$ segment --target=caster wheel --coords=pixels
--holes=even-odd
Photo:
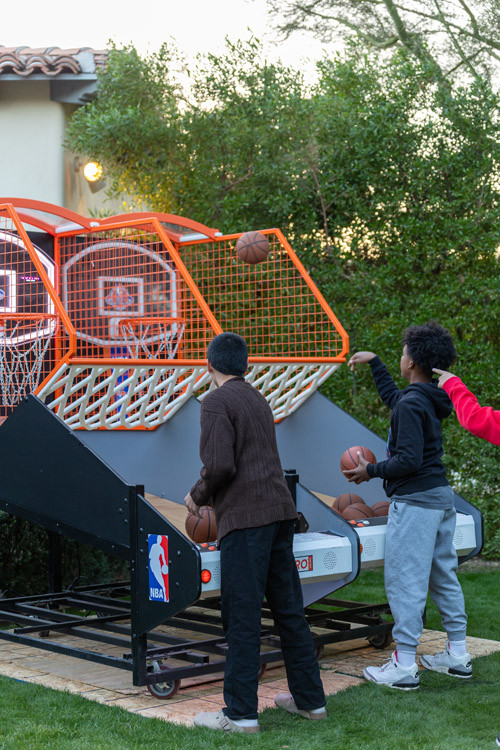
[[[324,645],[322,644],[315,646],[316,657],[319,661],[323,655],[324,651]]]
[[[391,644],[392,640],[392,635],[391,631],[387,631],[371,637],[368,640],[373,647],[377,649],[382,649],[386,648]]]
[[[169,699],[173,697],[177,692],[180,686],[181,681],[178,679],[173,681],[167,682],[162,682],[148,685],[147,688],[150,694],[156,698],[161,699]]]
[[[267,665],[266,663],[262,663],[260,666],[260,667],[258,675],[258,680],[260,681],[266,672],[267,670]]]
[[[172,698],[178,691],[181,683],[181,679],[171,680],[172,681],[159,682],[147,685],[147,689],[151,695],[158,699],[166,700]],[[159,662],[155,661],[152,665],[154,672],[168,671],[167,668],[162,666]]]

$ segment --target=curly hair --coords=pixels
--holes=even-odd
[[[448,370],[458,356],[451,335],[443,326],[435,322],[431,321],[420,326],[411,326],[406,329],[403,336],[403,345],[406,345],[409,356],[421,369],[427,375],[432,377],[432,367]]]

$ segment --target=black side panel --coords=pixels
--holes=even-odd
[[[136,635],[140,636],[147,632],[195,602],[199,598],[201,591],[201,568],[200,555],[197,547],[162,516],[141,496],[131,493],[130,523],[131,541],[131,553],[132,619]],[[168,536],[168,566],[169,602],[151,601],[149,595],[148,539],[150,535]]]
[[[130,538],[128,511],[129,487],[117,474],[89,449],[37,398],[30,394],[19,404],[0,428],[0,509],[14,515],[121,557],[128,558]]]
[[[154,430],[114,430],[78,431],[74,433],[78,439],[98,455],[131,485],[141,484],[145,486],[146,491],[169,500],[182,503],[186,494],[198,478],[201,465],[199,455],[200,421],[200,403],[193,397],[166,423]]]

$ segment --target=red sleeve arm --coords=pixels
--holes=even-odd
[[[457,415],[458,420],[462,426],[476,436],[482,438],[495,445],[500,445],[500,410],[495,410],[490,406],[481,407],[478,402],[475,396],[458,377],[450,378],[444,385],[443,388],[447,393],[452,401]]]

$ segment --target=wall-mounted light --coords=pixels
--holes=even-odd
[[[106,183],[103,177],[103,169],[102,165],[94,161],[90,161],[83,165],[83,174],[89,185],[91,192],[96,193],[105,187]]]
[[[86,179],[90,183],[95,183],[99,181],[102,177],[103,173],[103,167],[97,162],[92,161],[85,164],[83,169],[83,173]]]

